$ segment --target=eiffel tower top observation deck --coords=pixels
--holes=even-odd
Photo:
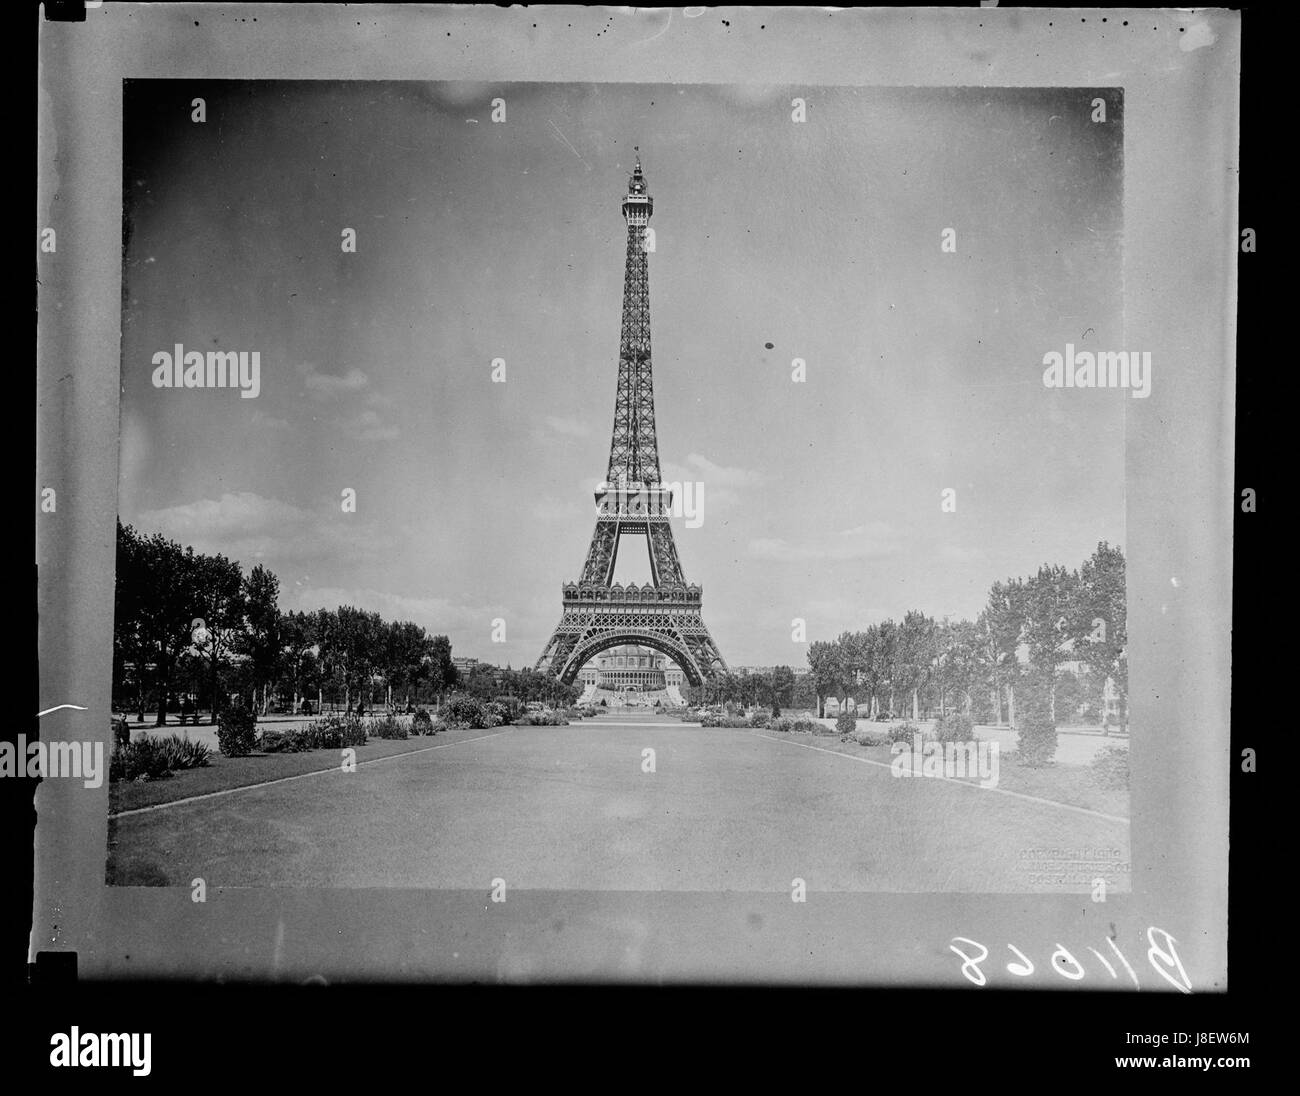
[[[701,587],[686,583],[670,525],[672,490],[661,482],[656,432],[651,350],[648,261],[653,239],[648,226],[654,207],[638,154],[622,205],[627,234],[618,373],[613,428],[605,482],[595,493],[597,520],[580,581],[563,585],[563,618],[535,666],[571,683],[589,659],[614,645],[633,644],[650,647],[674,659],[692,685],[727,667],[701,618]],[[613,581],[620,543],[625,534],[646,537],[652,583],[624,586]]]

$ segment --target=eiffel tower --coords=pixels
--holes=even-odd
[[[563,615],[535,667],[571,684],[591,657],[609,648],[630,643],[655,649],[675,661],[690,684],[697,686],[727,668],[701,617],[702,588],[686,584],[669,522],[674,488],[661,482],[654,413],[648,278],[648,223],[654,208],[638,155],[621,208],[628,228],[618,377],[612,438],[606,480],[595,493],[597,520],[580,581],[563,584]],[[625,534],[646,537],[652,581],[643,585],[612,583],[621,539]]]

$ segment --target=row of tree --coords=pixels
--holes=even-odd
[[[301,613],[279,610],[279,579],[260,563],[246,576],[238,563],[219,554],[204,555],[157,534],[146,536],[118,522],[114,636],[114,694],[120,709],[135,709],[143,721],[146,706],[156,705],[159,726],[180,695],[199,694],[216,716],[230,692],[243,694],[264,711],[274,701],[297,707],[301,699],[326,693],[350,706],[354,698],[372,705],[374,696],[429,699],[456,685],[457,677],[447,636],[432,636],[411,621],[387,622],[377,614],[346,606]]]
[[[962,709],[968,712],[987,695],[993,699],[994,717],[1001,723],[1004,697],[1009,721],[1015,726],[1017,698],[1043,708],[1054,722],[1062,683],[1067,683],[1073,700],[1081,683],[1093,689],[1110,680],[1121,721],[1127,723],[1127,689],[1125,563],[1122,551],[1103,542],[1078,570],[1045,565],[1033,576],[993,583],[985,608],[976,620],[936,620],[919,611],[908,612],[901,621],[887,620],[857,632],[844,632],[835,640],[810,643],[808,660],[817,697],[852,698],[872,714],[909,708],[914,719],[923,711]],[[1062,670],[1065,663],[1081,663],[1082,674]]]
[[[578,685],[564,683],[554,676],[528,668],[513,671],[508,664],[504,669],[484,663],[474,663],[460,675],[459,688],[471,695],[490,700],[502,697],[510,697],[526,702],[539,702],[552,707],[566,707],[575,703],[583,690]]]
[[[812,708],[818,703],[810,675],[796,675],[790,666],[778,666],[764,670],[745,670],[729,671],[713,675],[700,687],[684,686],[681,692],[688,703],[709,705],[720,704],[730,707],[757,708],[770,708],[775,714],[786,708]]]

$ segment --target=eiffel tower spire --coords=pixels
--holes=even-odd
[[[610,455],[606,479],[608,483],[657,484],[661,481],[655,428],[650,325],[648,260],[649,232],[648,224],[653,212],[653,204],[638,156],[621,209],[627,224],[627,236],[618,378]]]
[[[613,428],[605,483],[596,491],[597,521],[579,582],[564,585],[564,616],[536,665],[571,683],[589,658],[609,647],[629,643],[652,647],[674,659],[692,685],[726,667],[699,613],[703,593],[698,586],[686,584],[670,525],[673,491],[661,482],[655,419],[650,328],[649,257],[653,250],[653,233],[648,227],[654,206],[637,149],[636,164],[621,204],[627,232],[619,358]],[[615,585],[613,578],[621,538],[626,535],[645,536],[648,546],[652,582],[641,587]]]

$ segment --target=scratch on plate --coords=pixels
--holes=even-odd
[[[571,143],[559,129],[556,125],[553,120],[548,119],[548,123],[556,134],[563,142],[584,165],[589,172],[591,170],[590,166]]]

